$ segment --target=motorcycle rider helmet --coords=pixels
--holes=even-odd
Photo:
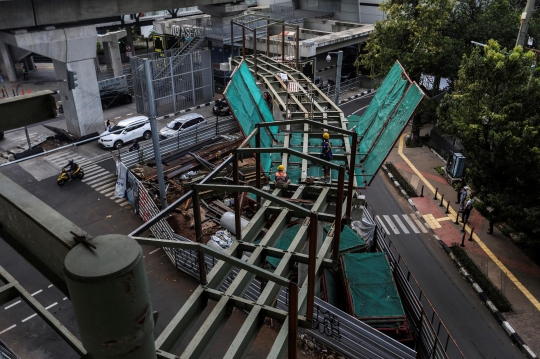
[[[73,159],[69,159],[69,164],[71,165],[73,163]]]

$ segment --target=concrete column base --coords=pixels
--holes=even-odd
[[[11,55],[6,43],[0,41],[0,54],[3,64],[1,70],[2,74],[6,76],[8,81],[16,81],[17,79],[16,71],[12,59]]]
[[[58,80],[67,80],[67,72],[68,70],[77,72],[77,81],[80,86],[69,92],[67,81],[58,83],[68,131],[78,136],[83,136],[95,132],[101,132],[103,129],[103,113],[95,69],[94,58],[66,63],[53,60],[54,69]]]

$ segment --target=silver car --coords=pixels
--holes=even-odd
[[[161,129],[159,133],[161,139],[169,138],[178,134],[179,132],[191,127],[203,125],[207,123],[206,119],[200,114],[196,113],[189,113],[176,118],[170,122],[167,126]]]

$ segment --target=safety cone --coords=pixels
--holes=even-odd
[[[28,89],[27,92],[29,95],[31,93],[31,89]]]
[[[25,95],[25,93],[23,89],[22,91],[22,95]]]

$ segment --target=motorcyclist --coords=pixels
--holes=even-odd
[[[68,181],[71,181],[72,179],[71,174],[76,171],[79,166],[72,160],[74,159],[70,159],[68,165],[67,165],[63,168],[66,169],[67,167]]]

